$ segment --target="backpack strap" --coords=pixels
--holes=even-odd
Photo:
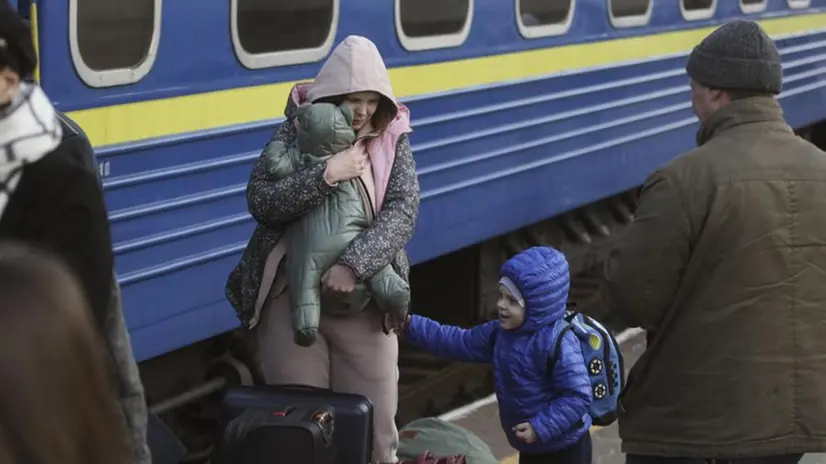
[[[558,354],[560,350],[562,341],[566,332],[573,330],[573,326],[571,322],[576,313],[566,314],[563,319],[566,323],[566,326],[559,330],[553,345],[553,351],[548,358],[547,364],[548,374],[552,377],[555,365],[558,359]],[[582,419],[580,419],[573,424],[569,430],[574,430],[583,427],[584,423]]]
[[[562,328],[558,333],[554,342],[552,353],[548,360],[548,370],[551,371],[557,360],[557,354],[559,351],[563,337],[566,331],[573,329],[572,322],[578,313],[575,308],[575,303],[569,303],[566,308],[566,311],[562,319],[567,323],[566,327]]]
[[[558,354],[560,350],[562,341],[566,332],[573,329],[573,327],[566,318],[567,325],[558,332],[554,341],[552,352],[548,358],[547,365],[548,372],[552,373],[556,363],[558,359]]]

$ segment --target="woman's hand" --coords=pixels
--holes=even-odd
[[[321,280],[322,288],[322,292],[327,295],[340,298],[352,292],[357,284],[357,277],[352,269],[342,264],[335,264],[323,275]]]
[[[361,176],[365,170],[367,165],[367,155],[366,150],[355,146],[338,153],[327,160],[324,178],[329,184],[334,185],[339,182],[345,181]]]

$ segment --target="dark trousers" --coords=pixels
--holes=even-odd
[[[520,453],[519,458],[519,464],[591,464],[592,460],[592,444],[590,434],[587,431],[579,441],[568,447],[554,453],[544,454],[526,454]]]
[[[792,455],[785,455],[755,458],[735,459],[719,459],[683,458],[672,458],[651,456],[629,455],[626,456],[626,464],[797,464],[802,458],[803,454],[796,454]]]

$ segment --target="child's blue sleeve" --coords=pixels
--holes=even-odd
[[[579,341],[574,333],[569,330],[564,333],[552,372],[548,373],[552,376],[554,388],[559,392],[558,396],[545,405],[542,411],[534,417],[530,421],[539,441],[545,443],[557,440],[567,433],[585,416],[592,401],[591,387]]]
[[[437,356],[463,362],[491,362],[493,354],[493,334],[498,328],[499,322],[495,320],[467,329],[454,326],[443,325],[424,316],[412,315],[405,334],[405,340],[417,348],[423,349]]]

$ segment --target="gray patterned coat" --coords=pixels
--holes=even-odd
[[[255,314],[255,304],[267,258],[280,238],[287,224],[323,202],[326,197],[336,189],[323,181],[325,163],[314,165],[274,182],[267,180],[265,154],[270,145],[276,142],[292,143],[296,136],[294,121],[297,106],[291,97],[285,110],[286,120],[279,125],[264,152],[255,163],[247,189],[247,201],[250,212],[258,224],[244,251],[241,261],[229,275],[225,295],[238,314],[242,327],[250,329],[250,322]],[[418,213],[419,201],[419,187],[415,164],[407,135],[402,135],[397,142],[395,159],[390,175],[383,205],[372,225],[351,242],[338,259],[338,263],[348,266],[354,271],[360,282],[370,277],[389,263],[399,275],[408,281],[410,265],[404,248],[412,237]]]
[[[152,464],[152,455],[147,443],[147,408],[144,389],[137,364],[132,349],[130,337],[124,318],[121,299],[121,292],[116,275],[113,269],[110,296],[102,327],[102,340],[105,345],[110,376],[115,387],[118,401],[118,412],[127,432],[127,444],[130,464]],[[56,112],[63,132],[61,146],[77,160],[97,174],[98,170],[97,160],[92,146],[84,131],[71,118],[60,112]]]

